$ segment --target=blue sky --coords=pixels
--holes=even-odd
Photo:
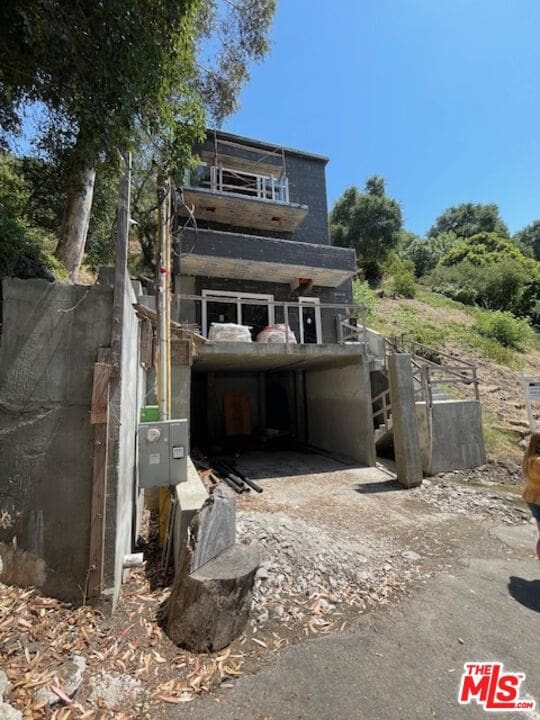
[[[226,130],[330,156],[327,173],[329,205],[351,184],[362,186],[367,176],[380,173],[387,180],[387,191],[401,202],[407,229],[423,234],[442,210],[459,202],[496,202],[512,232],[540,216],[540,0],[333,0],[280,0],[272,33],[272,51],[262,64],[253,67],[251,81],[242,94],[242,110],[224,124]]]

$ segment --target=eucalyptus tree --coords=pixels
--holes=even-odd
[[[152,144],[162,167],[189,164],[193,142],[202,136],[206,118],[217,124],[237,108],[239,90],[249,77],[249,62],[260,60],[268,50],[268,36],[276,0],[77,0],[67,3],[62,0],[5,0],[0,6],[0,113],[4,141],[21,131],[25,109],[33,103],[40,109],[42,121],[36,139],[41,150],[57,166],[65,198],[64,218],[56,253],[74,281],[82,261],[94,191],[96,166],[118,167],[122,152],[136,148],[142,141]]]

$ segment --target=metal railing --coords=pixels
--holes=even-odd
[[[386,339],[387,352],[402,352],[410,354],[413,368],[413,376],[415,387],[415,394],[425,400],[431,408],[438,389],[443,387],[459,389],[465,387],[473,387],[475,400],[480,400],[479,387],[479,380],[475,364],[402,336],[396,336]]]
[[[336,332],[337,344],[345,344],[351,342],[362,343],[364,351],[367,354],[367,312],[365,306],[350,304],[324,303],[309,303],[278,301],[262,298],[243,297],[233,292],[229,295],[198,295],[182,294],[178,296],[182,307],[185,303],[200,303],[201,313],[201,334],[206,337],[209,329],[204,327],[207,303],[232,304],[237,305],[237,319],[241,317],[241,306],[262,306],[268,308],[268,322],[274,324],[284,324],[292,329],[300,328],[303,318],[303,310],[315,309],[316,317],[322,311],[336,311]],[[311,344],[324,344],[322,323],[315,319],[320,332],[320,341]],[[288,336],[285,344],[289,344]]]
[[[289,203],[289,185],[287,176],[278,178],[229,168],[219,165],[199,166],[195,171],[191,171],[187,177],[187,186],[194,188],[204,188],[212,191],[245,196],[287,204]]]
[[[372,405],[375,406],[379,403],[381,403],[381,408],[373,412],[373,418],[374,420],[380,416],[382,416],[382,423],[375,423],[377,430],[384,427],[385,432],[388,432],[391,426],[390,422],[391,416],[391,401],[389,389],[385,389],[372,399]]]

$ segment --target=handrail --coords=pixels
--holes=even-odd
[[[461,384],[474,387],[476,401],[480,399],[479,388],[479,379],[477,373],[477,366],[472,362],[458,358],[442,351],[430,347],[402,335],[385,339],[387,347],[390,352],[411,352],[411,363],[419,376],[415,378],[427,404],[431,407],[433,403],[433,386]],[[436,378],[432,375],[439,373],[444,373],[443,377]],[[442,362],[436,362],[428,356],[440,358]]]
[[[229,194],[248,195],[261,199],[288,204],[289,200],[289,185],[287,176],[276,177],[272,175],[262,174],[230,168],[221,164],[216,165],[201,165],[209,169],[209,176],[199,181],[198,185],[191,185],[191,175],[189,175],[188,186],[194,189],[198,187],[208,189],[214,192],[225,192]],[[224,181],[224,173],[246,181],[247,185],[239,186]]]
[[[328,303],[320,302],[312,306],[318,310],[343,310],[344,315],[338,313],[336,317],[337,327],[337,338],[338,344],[343,344],[353,339],[363,343],[365,353],[367,353],[367,311],[364,305],[337,303]],[[305,306],[297,302],[271,300],[266,298],[257,298],[243,297],[233,291],[228,295],[211,295],[211,289],[208,295],[177,294],[180,301],[195,302],[209,302],[217,303],[232,302],[238,305],[263,306],[283,309],[284,324],[289,325],[289,314],[291,310],[297,312],[299,317]],[[352,325],[346,321],[354,318],[361,321],[358,325]]]

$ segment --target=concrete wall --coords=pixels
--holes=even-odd
[[[307,431],[309,444],[327,451],[346,456],[358,462],[368,465],[375,465],[375,455],[369,374],[366,363],[360,360],[353,364],[338,368],[306,370]]]
[[[35,584],[49,594],[74,602],[84,600],[89,558],[94,431],[90,418],[94,365],[99,347],[108,347],[111,342],[113,291],[106,283],[95,286],[65,286],[38,280],[3,280],[4,320],[0,347],[0,507],[11,519],[11,524],[0,528],[0,552],[5,560],[2,580],[23,585]],[[136,487],[135,468],[135,432],[145,391],[144,372],[138,362],[138,322],[132,308],[135,296],[129,280],[126,285],[119,371],[110,383],[110,399],[104,581],[105,599],[115,605],[121,581],[123,556],[132,549],[142,498]],[[15,540],[19,552],[14,554],[11,543]]]
[[[104,580],[113,608],[116,604],[122,580],[122,565],[124,556],[132,551],[134,540],[138,533],[138,522],[142,505],[142,493],[138,490],[136,472],[136,433],[141,408],[145,401],[145,372],[139,362],[139,324],[132,307],[136,296],[131,284],[127,278],[124,295],[124,318],[121,345],[120,376],[111,382],[110,397],[109,426],[108,488],[105,542],[107,550],[105,558]]]
[[[449,400],[434,402],[431,412],[426,414],[425,403],[417,403],[417,414],[422,451],[423,470],[425,474],[433,475],[447,471],[477,467],[486,462],[480,403],[475,400]]]
[[[8,514],[12,524],[0,528],[0,542],[11,543],[15,538],[18,549],[27,553],[22,574],[13,555],[1,577],[5,581],[15,580],[21,584],[36,584],[47,593],[72,601],[82,602],[88,566],[90,509],[94,429],[89,422],[94,364],[98,347],[110,345],[112,291],[105,287],[63,286],[40,280],[4,280],[2,285],[4,322],[0,344],[0,509]],[[4,558],[8,548],[4,544],[2,553]]]

